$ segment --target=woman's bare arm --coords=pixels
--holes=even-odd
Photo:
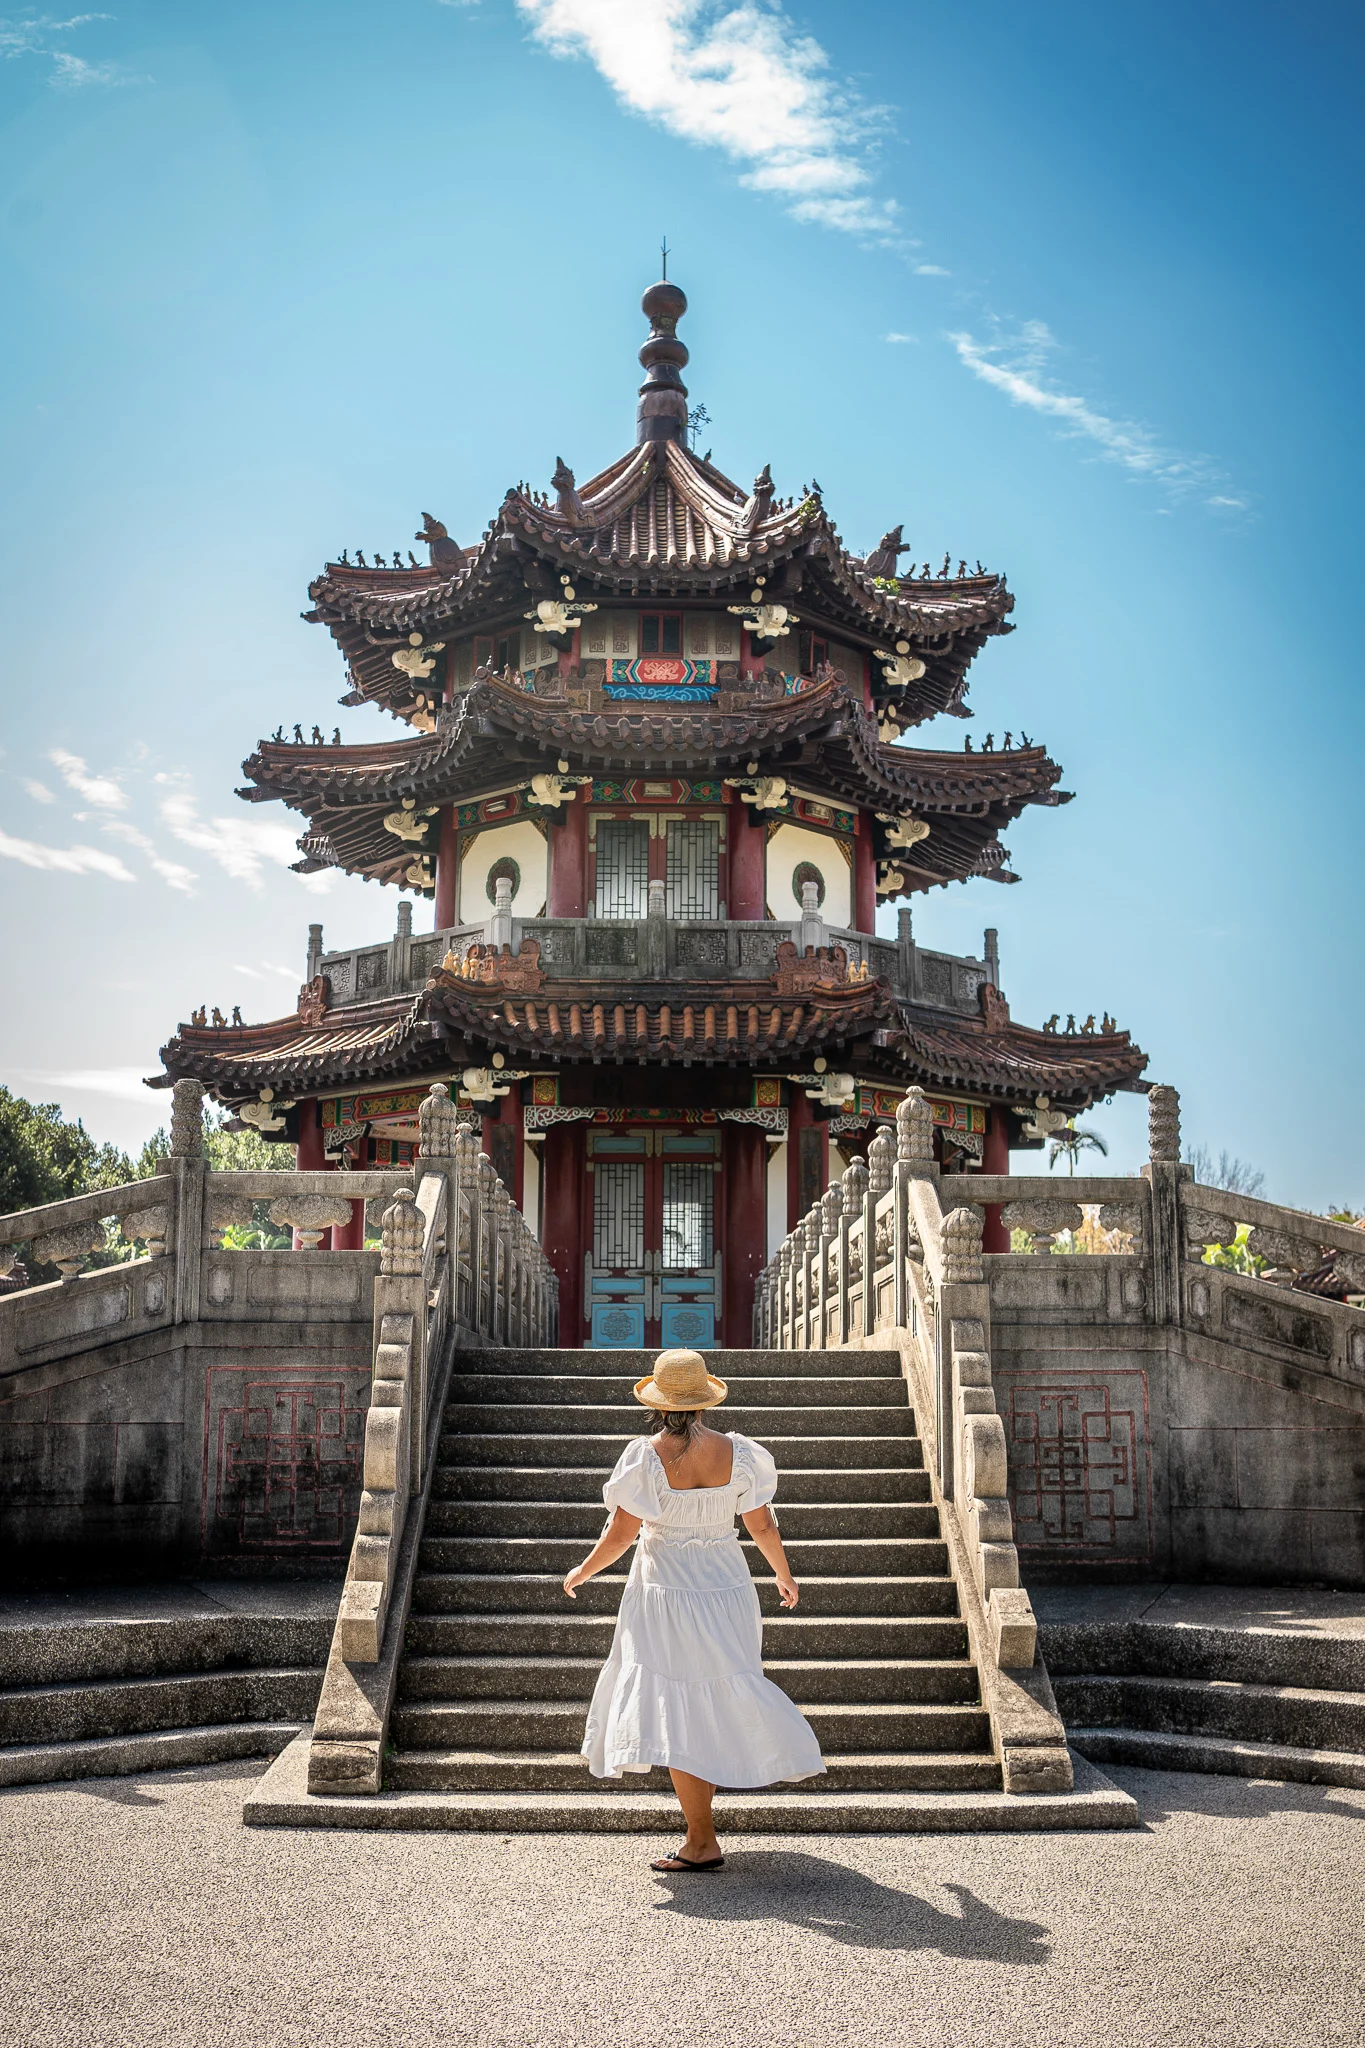
[[[791,1575],[776,1520],[768,1506],[741,1515],[745,1528],[774,1572],[782,1606],[790,1610],[798,1604],[799,1588]]]
[[[577,1588],[619,1559],[635,1541],[643,1520],[617,1507],[602,1535],[583,1563],[571,1570],[563,1582],[564,1590],[570,1598],[576,1597]]]

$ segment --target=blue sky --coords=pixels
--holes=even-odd
[[[767,460],[784,493],[817,476],[847,543],[862,549],[900,520],[919,560],[978,559],[1009,572],[1019,629],[977,661],[972,732],[1028,729],[1062,761],[1074,804],[1026,816],[1008,834],[1019,887],[973,882],[915,903],[922,942],[976,951],[984,925],[1000,927],[1004,987],[1019,1018],[1111,1009],[1182,1093],[1187,1136],[1251,1160],[1279,1200],[1365,1205],[1365,1089],[1360,1085],[1362,709],[1350,592],[1359,584],[1360,14],[1344,6],[893,4],[707,6],[690,0],[235,0],[217,9],[147,0],[102,13],[0,17],[0,408],[4,712],[0,743],[1,1078],[129,1144],[160,1120],[165,1102],[136,1086],[176,1021],[201,1001],[266,1017],[293,1006],[311,919],[338,945],[390,930],[397,899],[351,879],[289,875],[296,820],[234,799],[243,755],[281,720],[377,738],[389,721],[335,705],[344,679],[326,636],[300,622],[309,575],[343,547],[406,549],[425,509],[471,540],[518,477],[544,485],[560,453],[584,476],[631,444],[642,290],[666,231],[691,307],[684,330],[717,461],[745,481]],[[1142,1158],[1143,1106],[1126,1098],[1092,1116],[1124,1170]],[[947,720],[928,742],[958,750],[965,728]]]

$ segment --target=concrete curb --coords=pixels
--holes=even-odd
[[[678,1809],[672,1798],[610,1791],[544,1794],[385,1792],[372,1797],[310,1795],[307,1790],[308,1730],[287,1747],[249,1793],[243,1809],[244,1826],[475,1832],[653,1833],[678,1828]],[[953,1792],[819,1793],[794,1790],[720,1793],[715,1818],[729,1832],[780,1834],[1011,1832],[1118,1829],[1139,1826],[1138,1804],[1093,1764],[1076,1754],[1074,1791],[1054,1794],[1008,1794],[997,1791]]]

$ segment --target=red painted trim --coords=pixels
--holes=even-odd
[[[565,806],[559,822],[551,823],[549,837],[549,876],[547,896],[547,914],[551,917],[582,918],[586,913],[588,803],[586,790],[580,789],[578,795]]]
[[[560,1346],[580,1349],[584,1340],[583,1309],[583,1235],[587,1202],[586,1137],[583,1123],[553,1125],[548,1131],[542,1153],[543,1248],[560,1282]]]
[[[988,1113],[986,1134],[984,1139],[982,1169],[983,1173],[1007,1175],[1009,1171],[1009,1138],[1008,1111],[993,1106]],[[984,1205],[983,1251],[990,1253],[1010,1251],[1010,1234],[1003,1224],[1001,1204],[992,1203]]]
[[[766,1263],[766,1193],[767,1147],[763,1130],[751,1126],[727,1124],[723,1127],[723,1176],[725,1207],[722,1343],[727,1348],[748,1349],[752,1344],[752,1324],[755,1281]]]

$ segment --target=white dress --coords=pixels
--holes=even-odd
[[[662,1764],[724,1787],[749,1788],[821,1775],[825,1768],[815,1735],[797,1707],[762,1672],[759,1598],[735,1528],[736,1516],[765,1506],[777,1492],[776,1464],[764,1448],[735,1432],[731,1478],[724,1486],[674,1490],[648,1437],[638,1438],[624,1451],[602,1493],[608,1509],[622,1508],[643,1522],[618,1617],[613,1645],[594,1690],[582,1750],[593,1776],[615,1778]]]

